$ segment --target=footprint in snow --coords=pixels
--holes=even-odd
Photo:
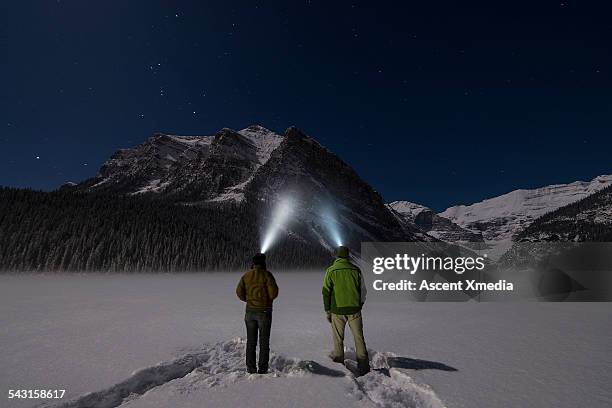
[[[259,380],[265,381],[280,377],[303,377],[315,375],[343,378],[348,382],[348,394],[354,398],[368,401],[379,407],[428,407],[435,408],[445,406],[429,386],[415,383],[408,374],[408,368],[398,367],[394,362],[395,355],[391,353],[380,353],[370,349],[370,359],[373,370],[365,376],[355,377],[356,365],[353,349],[347,349],[345,365],[323,365],[311,360],[301,360],[271,353],[269,365],[269,375],[247,374],[244,367],[246,341],[241,338],[235,338],[229,341],[208,345],[168,362],[164,362],[135,371],[129,378],[106,389],[86,394],[72,400],[53,406],[57,408],[114,408],[137,399],[149,390],[159,387],[172,387],[173,392],[187,394],[194,390],[206,388],[229,386],[240,381]]]

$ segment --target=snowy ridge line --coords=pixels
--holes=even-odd
[[[112,408],[117,407],[123,403],[126,398],[144,394],[146,391],[175,379],[183,377],[192,371],[202,363],[209,356],[205,353],[200,353],[196,354],[188,354],[170,362],[161,363],[155,366],[144,368],[136,371],[127,379],[106,389],[100,391],[89,393],[75,399],[53,406],[59,408]]]
[[[437,215],[447,218],[464,228],[482,233],[486,240],[498,241],[511,238],[517,233],[527,227],[531,222],[547,213],[578,201],[595,193],[612,184],[612,175],[600,175],[589,181],[577,181],[566,184],[557,184],[531,189],[517,189],[502,195],[490,198],[468,205],[458,205],[450,207]]]
[[[240,337],[228,341],[205,345],[196,351],[182,356],[170,362],[164,362],[135,371],[129,378],[106,389],[86,394],[69,401],[53,406],[57,408],[129,408],[134,406],[158,406],[166,395],[184,395],[186,399],[191,394],[215,387],[227,387],[242,381],[261,381],[263,386],[276,378],[296,377],[308,381],[308,376],[319,375],[346,380],[347,397],[365,401],[374,406],[384,408],[445,408],[445,406],[429,386],[415,383],[405,370],[394,363],[395,354],[370,350],[371,363],[373,370],[365,376],[357,377],[352,373],[356,370],[355,352],[347,347],[345,365],[335,365],[331,368],[310,360],[301,360],[271,353],[268,375],[247,374],[244,367],[246,341]]]

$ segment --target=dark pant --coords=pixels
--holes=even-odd
[[[268,311],[246,312],[245,319],[247,334],[246,359],[247,371],[252,372],[257,371],[256,366],[256,351],[258,336],[259,334],[259,372],[267,372],[268,368],[269,352],[269,345],[272,317],[272,310]]]

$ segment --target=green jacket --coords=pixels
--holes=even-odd
[[[278,287],[272,274],[268,271],[258,265],[255,265],[243,275],[238,284],[236,290],[237,296],[243,301],[247,303],[246,308],[246,312],[257,311],[272,310],[273,301],[278,295]]]
[[[365,301],[366,290],[361,271],[346,258],[337,258],[326,271],[323,283],[322,293],[325,311],[335,314],[344,315],[354,314],[360,311]]]

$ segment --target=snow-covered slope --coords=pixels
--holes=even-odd
[[[240,131],[223,128],[215,136],[185,137],[156,135],[135,149],[122,149],[106,162],[96,177],[74,187],[86,191],[103,191],[122,194],[148,194],[177,203],[230,208],[236,206],[235,211],[254,211],[253,225],[265,226],[269,221],[270,212],[282,197],[291,197],[293,210],[290,224],[282,235],[301,243],[331,249],[341,243],[331,237],[337,229],[343,243],[357,250],[363,241],[430,241],[435,240],[409,221],[399,219],[384,203],[381,196],[338,156],[295,127],[291,127],[281,136],[256,124]]]
[[[213,140],[213,136],[194,136],[186,137],[156,133],[141,145],[132,149],[120,149],[108,160],[104,163],[96,177],[80,185],[90,190],[102,190],[109,189],[129,193],[136,193],[148,191],[155,192],[162,190],[178,163],[194,159],[199,155],[207,153]]]
[[[407,201],[395,201],[388,204],[389,207],[396,211],[403,216],[413,221],[416,219],[417,215],[424,211],[431,211],[428,207],[415,203]]]
[[[278,147],[282,140],[281,136],[259,125],[253,125],[236,132],[230,129],[223,129],[213,136],[180,136],[157,133],[142,144],[132,149],[120,149],[102,166],[96,177],[79,185],[79,189],[111,191],[130,194],[153,193],[180,194],[198,192],[198,199],[211,200],[229,200],[240,201],[244,199],[243,188],[259,167],[269,159],[272,151]]]
[[[517,239],[521,241],[541,241],[608,242],[612,241],[612,185],[581,200],[558,209],[539,218],[518,234]]]
[[[481,232],[487,241],[504,241],[510,239],[540,216],[584,198],[612,184],[612,175],[601,175],[588,182],[578,181],[568,184],[560,184],[547,186],[535,189],[519,189],[506,194],[469,205],[462,205],[451,207],[439,214],[464,228],[477,232]]]
[[[290,232],[296,236],[309,241],[319,242],[324,246],[330,248],[339,244],[330,240],[330,228],[337,229],[344,243],[353,248],[359,248],[362,241],[429,241],[433,239],[410,223],[401,223],[385,205],[380,194],[364,181],[359,176],[353,169],[336,155],[296,128],[289,128],[285,134],[283,142],[273,152],[270,158],[256,173],[246,188],[246,193],[255,202],[269,208],[279,197],[288,196],[293,197],[294,210]]]
[[[259,125],[253,125],[237,132],[247,138],[256,148],[256,154],[259,164],[261,165],[265,164],[274,150],[279,146],[282,140],[282,137],[275,133]]]
[[[452,221],[437,214],[427,207],[407,201],[395,201],[386,205],[395,212],[404,222],[413,223],[418,227],[429,235],[446,242],[457,243],[483,243],[483,238],[480,233],[467,230],[452,222]]]

